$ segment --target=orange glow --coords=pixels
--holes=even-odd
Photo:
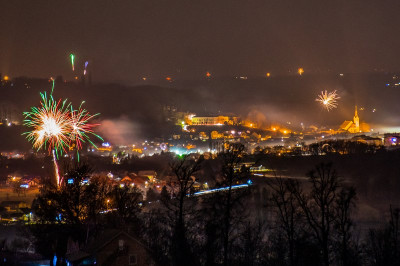
[[[145,81],[148,79],[145,77],[143,77],[142,80]]]
[[[79,77],[75,76],[75,80],[78,80],[78,78]]]
[[[167,82],[168,81],[172,81],[172,78],[170,77],[166,77]]]
[[[210,78],[211,77],[211,73],[209,72],[207,72],[206,75],[207,78]]]
[[[188,150],[196,148],[196,145],[188,144],[186,147]]]
[[[4,81],[8,81],[9,79],[9,77],[7,75],[3,77],[3,79]]]
[[[270,77],[271,74],[268,72],[267,74],[266,72],[266,77]]]
[[[98,147],[97,150],[101,152],[106,152],[107,151],[111,152],[112,151],[112,147],[111,146],[109,147]]]
[[[298,68],[298,73],[300,76],[304,73],[304,69],[302,68]]]
[[[142,154],[143,152],[144,151],[140,148],[132,148],[132,152],[136,152]]]
[[[291,130],[287,129],[280,129],[279,131],[284,134],[286,135],[287,134],[291,133]]]

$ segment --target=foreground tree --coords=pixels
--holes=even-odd
[[[354,225],[351,215],[355,208],[356,190],[352,187],[345,187],[340,190],[335,200],[335,207],[334,236],[334,248],[336,252],[337,261],[339,265],[346,266],[355,266],[359,264],[358,248],[355,244],[353,240],[353,235],[352,233]]]
[[[350,208],[354,203],[356,194],[354,188],[347,191],[342,187],[342,182],[339,178],[337,172],[333,169],[331,164],[318,164],[315,169],[307,174],[310,187],[308,192],[304,192],[301,186],[293,186],[293,192],[300,206],[307,223],[319,245],[321,250],[322,258],[324,265],[328,266],[331,262],[331,249],[333,242],[335,225],[338,228],[341,236],[341,249],[347,249],[341,252],[343,256],[347,252],[350,230],[351,229]]]
[[[189,195],[193,193],[193,186],[195,183],[195,175],[201,168],[202,163],[204,159],[203,157],[195,158],[190,155],[185,155],[182,157],[178,157],[170,164],[171,172],[173,176],[169,183],[169,187],[173,198],[170,200],[163,197],[165,205],[173,214],[172,219],[173,234],[172,249],[171,253],[174,265],[186,265],[193,264],[195,259],[188,242],[186,217],[190,208],[186,206],[189,201],[194,201],[194,199],[188,199]]]
[[[369,231],[366,243],[366,261],[368,265],[381,266],[391,266],[400,265],[400,241],[400,209],[394,209],[390,205],[390,215],[389,220],[385,227],[381,229],[372,229]]]
[[[221,162],[221,178],[216,182],[218,186],[227,188],[226,192],[223,193],[222,206],[223,219],[222,220],[222,231],[223,261],[223,265],[229,265],[230,245],[231,226],[234,219],[232,219],[232,212],[240,197],[233,197],[234,193],[232,189],[233,185],[238,184],[248,177],[249,175],[248,169],[241,163],[243,159],[245,148],[243,144],[239,143],[226,143],[227,148],[223,152],[219,154],[218,158]]]
[[[90,183],[85,182],[89,179],[92,170],[87,164],[81,164],[67,170],[62,185],[58,188],[48,185],[37,198],[33,204],[33,209],[36,219],[36,223],[30,226],[32,232],[35,237],[37,250],[45,256],[50,257],[56,254],[58,258],[63,259],[67,251],[67,243],[69,239],[79,243],[86,243],[89,237],[91,231],[94,231],[98,225],[100,211],[105,210],[105,199],[108,192],[108,188],[107,184],[98,180],[94,180]]]
[[[297,265],[296,253],[296,243],[298,243],[301,237],[302,233],[301,229],[304,224],[303,217],[300,205],[298,203],[296,196],[294,192],[299,190],[299,183],[291,179],[284,179],[276,176],[275,181],[268,184],[272,191],[270,200],[276,211],[275,215],[277,219],[276,223],[277,229],[275,230],[283,232],[283,238],[288,251],[288,265]]]
[[[122,187],[118,186],[114,186],[111,190],[108,196],[105,200],[107,204],[107,208],[109,212],[108,215],[114,222],[115,227],[123,229],[132,233],[137,237],[140,233],[139,231],[140,227],[139,225],[140,223],[139,215],[142,209],[141,204],[143,197],[142,192],[137,187],[125,186]]]

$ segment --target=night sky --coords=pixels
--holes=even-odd
[[[268,72],[279,74],[287,74],[289,70],[294,71],[301,66],[308,72],[358,72],[380,70],[397,72],[400,68],[400,15],[400,0],[323,1],[317,0],[292,1],[266,0],[239,1],[233,0],[204,0],[198,1],[156,0],[118,0],[110,1],[88,0],[82,1],[0,0],[0,73],[15,76],[45,77],[61,75],[67,78],[72,77],[68,55],[72,52],[76,54],[77,69],[81,70],[85,60],[90,60],[94,78],[98,81],[131,83],[143,77],[157,78],[169,75],[179,78],[192,78],[202,76],[209,70],[215,76],[227,76],[238,75],[261,76]]]

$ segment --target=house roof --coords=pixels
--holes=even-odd
[[[124,178],[119,181],[122,182],[132,182],[132,179],[130,177],[126,176]]]
[[[353,121],[347,120],[345,121],[341,124],[340,129],[348,130],[353,124]]]
[[[151,251],[143,244],[138,240],[132,236],[128,233],[127,232],[115,229],[110,229],[105,231],[98,237],[94,239],[90,243],[85,249],[84,251],[88,253],[91,253],[96,252],[102,249],[110,243],[115,239],[122,235],[126,236],[138,244],[149,252]]]
[[[148,248],[135,238],[128,233],[120,230],[114,229],[109,229],[104,231],[99,235],[91,240],[88,245],[87,245],[81,250],[71,253],[67,255],[67,259],[71,262],[76,262],[92,256],[96,253],[100,251],[115,239],[122,235],[124,235],[137,243],[147,251],[151,254],[151,252]]]
[[[149,181],[149,178],[146,176],[138,176],[132,179],[134,180],[131,180],[135,183],[146,183],[144,182]]]

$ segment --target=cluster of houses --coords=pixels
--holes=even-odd
[[[29,222],[32,218],[32,214],[30,206],[24,201],[20,201],[6,200],[7,201],[2,201],[0,204],[0,223],[5,224],[14,222],[21,221]]]
[[[26,176],[22,177],[17,175],[9,175],[7,178],[6,182],[6,186],[9,186],[14,187],[16,183],[17,184],[22,188],[28,189],[29,188],[40,188],[41,186],[40,178],[35,176]]]
[[[26,192],[32,190],[37,190],[42,186],[39,177],[28,177],[26,176],[22,177],[18,175],[8,175],[4,185],[2,188],[4,193],[3,201],[0,202],[0,223],[5,224],[20,221],[28,222],[32,219],[32,215],[30,203],[31,199],[28,197],[26,197]]]
[[[145,192],[148,188],[154,188],[161,191],[162,187],[166,185],[166,182],[157,178],[157,172],[153,170],[145,170],[143,171],[139,171],[136,173],[131,172],[124,175],[122,177],[113,175],[111,172],[107,174],[107,176],[111,182],[115,185],[119,185],[120,187],[129,186],[135,186]]]

